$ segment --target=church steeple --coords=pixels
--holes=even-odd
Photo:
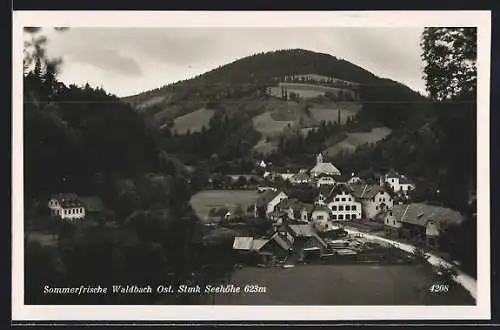
[[[323,157],[322,153],[319,153],[317,156],[317,164],[323,163]]]

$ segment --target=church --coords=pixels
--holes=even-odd
[[[316,160],[316,164],[311,170],[311,176],[316,177],[323,175],[334,176],[340,176],[341,174],[339,170],[331,163],[327,162],[324,161],[324,156],[320,153],[319,153]]]

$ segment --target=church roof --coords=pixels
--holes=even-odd
[[[311,171],[311,173],[318,174],[322,173],[330,175],[340,175],[340,171],[331,163],[317,163]]]

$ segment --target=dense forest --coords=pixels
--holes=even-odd
[[[57,80],[54,70],[41,58],[36,58],[34,68],[25,74],[24,95],[25,258],[26,302],[30,304],[62,303],[67,304],[101,303],[108,304],[133,303],[152,303],[160,297],[152,295],[135,296],[111,295],[101,296],[43,295],[44,285],[70,287],[86,283],[98,283],[103,285],[135,283],[153,285],[163,283],[167,279],[173,284],[198,276],[198,281],[215,281],[223,275],[229,265],[230,238],[213,236],[211,240],[203,239],[205,232],[188,202],[195,189],[190,183],[192,178],[182,163],[167,154],[162,146],[162,136],[128,105],[101,89],[65,85]],[[47,203],[51,195],[60,192],[73,192],[85,196],[97,196],[104,202],[105,210],[97,216],[91,216],[83,223],[66,223],[48,215]],[[171,296],[164,303],[190,302],[181,297]],[[49,241],[36,239],[41,233],[43,237],[53,237]]]

